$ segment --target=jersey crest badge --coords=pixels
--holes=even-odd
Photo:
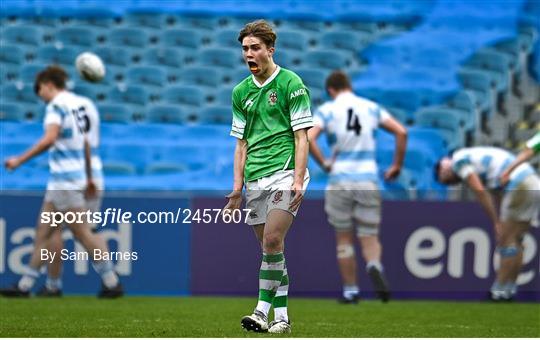
[[[283,191],[279,190],[281,191],[277,191],[275,194],[272,202],[274,205],[280,202],[281,200],[282,202]]]
[[[274,106],[277,102],[277,93],[276,91],[272,91],[269,93],[268,102],[271,106]]]

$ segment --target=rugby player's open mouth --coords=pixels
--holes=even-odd
[[[247,63],[251,72],[253,73],[257,73],[259,71],[259,67],[258,66],[255,62],[251,61],[248,61]]]

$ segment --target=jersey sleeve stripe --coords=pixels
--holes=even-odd
[[[313,122],[311,121],[308,122],[296,125],[292,127],[293,131],[296,131],[301,129],[313,127]]]

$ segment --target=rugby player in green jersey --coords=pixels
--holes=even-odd
[[[307,131],[313,124],[308,90],[298,75],[275,64],[273,60],[275,49],[276,34],[267,22],[260,20],[248,24],[240,31],[238,39],[242,45],[243,57],[251,73],[234,88],[232,95],[233,115],[231,135],[237,138],[234,159],[234,179],[233,190],[227,197],[229,201],[225,208],[226,213],[240,208],[242,200],[242,188],[246,187],[246,208],[250,210],[247,221],[253,228],[262,248],[262,262],[259,274],[259,294],[258,303],[253,313],[241,319],[241,324],[244,329],[259,332],[290,333],[291,329],[287,309],[287,300],[289,279],[284,258],[284,240],[300,205],[309,180],[309,174],[306,167],[309,147]],[[268,324],[269,309],[274,306],[274,321]]]

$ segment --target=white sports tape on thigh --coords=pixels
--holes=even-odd
[[[337,246],[337,258],[339,259],[353,257],[355,253],[354,247],[350,244],[341,244]]]

